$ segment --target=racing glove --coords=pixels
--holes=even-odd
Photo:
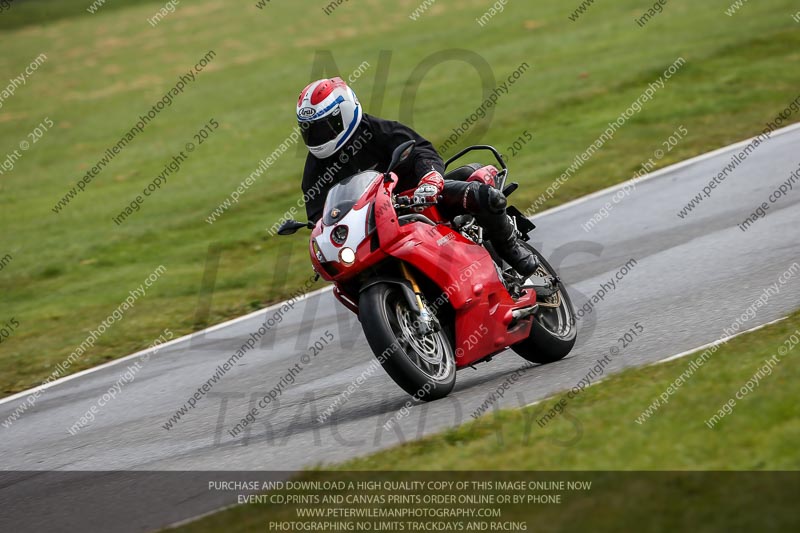
[[[414,203],[435,203],[438,199],[438,195],[442,192],[444,185],[444,179],[438,171],[432,170],[421,179],[413,195]]]

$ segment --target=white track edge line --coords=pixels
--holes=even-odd
[[[284,305],[285,300],[268,307],[181,337],[160,345],[155,348],[147,349],[55,380],[45,385],[40,385],[1,399],[0,405],[28,395],[38,390],[45,390],[51,387],[65,382],[141,356],[151,351],[164,348],[186,340],[195,335],[206,334],[251,318],[259,314]],[[660,169],[638,178],[637,184],[649,180],[710,158],[720,154],[749,144],[755,136],[738,142],[691,158]],[[620,183],[533,215],[531,219],[539,218],[580,204],[598,197],[620,189],[631,183],[633,179]],[[770,138],[782,135],[800,128],[800,122],[774,131]],[[328,286],[306,294],[300,301],[324,292],[332,290],[332,286]]]
[[[205,329],[197,331],[169,341],[154,347],[145,349],[140,351],[63,377],[45,384],[37,386],[4,398],[0,399],[0,405],[29,395],[37,391],[42,391],[71,380],[130,360],[174,345],[191,339],[196,336],[201,336],[230,326],[268,312],[284,305],[287,301],[283,301],[228,321],[220,323]],[[325,291],[331,290],[332,287],[325,287],[305,294],[296,301],[302,301]]]
[[[211,516],[225,511],[244,504],[235,503],[224,506],[214,510],[203,513],[194,517],[190,517],[165,526],[158,531],[170,530],[179,528],[190,524]]]
[[[654,366],[682,358],[718,345],[724,344],[737,337],[760,330],[767,327],[781,322],[789,318],[789,315],[783,317],[760,325],[733,335],[725,337],[698,347],[643,365],[629,368],[645,368],[650,366]],[[559,396],[562,392],[534,401],[519,408],[530,407]],[[590,384],[587,388],[598,384],[609,379],[606,377]],[[626,368],[621,370],[628,370]]]
[[[730,336],[727,336],[707,344],[660,360],[650,364],[649,366],[653,366],[682,358],[700,351],[724,344],[735,338],[745,334],[754,332],[764,328],[781,322],[789,318],[790,317],[786,316],[781,318],[756,326],[748,330],[740,332]]]
[[[540,213],[535,214],[529,218],[533,219],[558,212],[621,189],[636,181],[637,184],[647,181],[714,157],[747,145],[758,136],[754,136],[735,143],[691,158],[654,171],[639,178],[633,178],[554,207]],[[774,131],[770,134],[770,139],[793,131],[800,128],[800,122]]]
[[[723,344],[736,337],[762,329],[766,327],[786,320],[789,316],[785,316],[776,320],[771,321],[742,332],[718,340],[676,355],[670,356],[652,363],[638,367],[639,368],[661,364],[684,357],[719,344]],[[169,525],[165,526],[163,530],[169,530],[178,528],[241,505],[237,503],[228,505],[215,510],[209,511],[195,517],[191,517]],[[537,405],[546,401],[559,395],[561,393],[547,397],[542,398],[518,408],[521,409]],[[601,379],[590,384],[589,387],[599,384],[610,378],[610,376],[606,376]]]

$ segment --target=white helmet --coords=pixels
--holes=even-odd
[[[361,121],[363,114],[356,95],[341,78],[336,77],[329,79],[322,79],[309,84],[300,94],[297,105],[297,118],[305,144],[310,152],[317,158],[322,159],[329,157],[339,150],[354,133]]]

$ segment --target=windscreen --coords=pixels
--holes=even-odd
[[[361,197],[369,186],[380,174],[374,171],[366,171],[361,173],[351,176],[343,180],[331,188],[327,197],[323,213],[323,224],[328,226],[334,224],[345,216],[352,208]],[[331,216],[334,211],[336,212],[336,217]]]

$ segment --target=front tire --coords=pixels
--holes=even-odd
[[[567,356],[575,345],[577,337],[577,327],[574,310],[571,300],[563,283],[559,281],[557,285],[557,291],[551,296],[540,301],[538,311],[534,314],[532,327],[528,338],[512,346],[512,350],[530,362],[544,364],[555,362]],[[539,267],[535,275],[544,277],[557,276],[556,271],[535,248],[523,242],[521,244],[530,250],[539,259]]]
[[[445,332],[441,330],[422,336],[412,327],[417,316],[408,304],[403,293],[396,285],[389,283],[379,283],[368,288],[361,295],[359,301],[359,315],[366,338],[372,350],[387,373],[402,389],[419,400],[432,401],[445,397],[454,388],[456,373],[455,359],[452,346]]]

